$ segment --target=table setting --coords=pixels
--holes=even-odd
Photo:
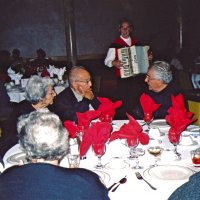
[[[158,200],[162,199],[167,200],[173,191],[184,183],[188,181],[190,176],[200,171],[200,152],[199,148],[200,140],[200,127],[192,125],[193,119],[189,113],[182,106],[182,100],[179,96],[173,99],[173,104],[168,113],[169,116],[164,119],[152,119],[150,125],[146,124],[144,120],[135,120],[131,115],[127,113],[127,118],[123,120],[110,120],[106,121],[101,116],[101,111],[88,111],[84,113],[77,113],[78,120],[77,124],[71,121],[67,121],[63,124],[69,132],[70,153],[60,161],[60,166],[70,168],[78,167],[88,169],[99,175],[102,182],[109,190],[109,196],[111,200],[115,200],[122,199],[131,200],[135,198],[144,199],[148,198]],[[21,159],[26,163],[25,154],[21,150],[18,143],[6,153],[3,159],[5,165],[5,169],[11,166],[17,165]],[[182,129],[178,129],[172,122],[175,108],[183,111],[184,119],[178,126]],[[171,130],[179,130],[176,142],[176,152],[174,149],[173,141],[170,141],[171,137]],[[109,119],[114,119],[114,111],[107,111],[101,108],[105,114],[112,113]],[[179,142],[186,136],[190,136],[191,141],[187,139],[184,143]],[[116,109],[120,106],[105,106],[108,108]],[[108,104],[116,105],[114,101]],[[172,139],[174,140],[174,134]]]

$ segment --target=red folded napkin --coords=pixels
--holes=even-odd
[[[143,145],[145,145],[149,143],[149,137],[147,133],[142,132],[142,128],[138,122],[130,115],[127,112],[126,114],[129,119],[129,122],[126,124],[122,125],[120,129],[117,131],[113,132],[109,140],[109,142],[110,142],[116,139],[126,139],[129,146],[131,146],[137,143],[137,139]]]
[[[172,95],[172,105],[168,110],[168,114],[165,118],[169,125],[171,126],[169,130],[168,136],[169,140],[171,143],[175,143],[179,142],[181,133],[185,130],[188,125],[192,123],[195,119],[191,117],[193,117],[193,113],[191,112],[187,112],[187,110],[184,105],[184,102],[182,94],[178,94],[176,97]]]
[[[73,121],[67,120],[63,123],[64,127],[69,131],[69,137],[74,138],[76,137],[78,133],[82,132],[83,133],[89,126],[92,120],[98,118],[101,113],[100,111],[99,111],[90,110],[83,113],[76,112],[78,113],[76,113],[78,121],[78,124],[75,124]]]
[[[83,113],[77,112],[76,112],[78,123],[78,127],[82,127],[86,128],[90,125],[91,121],[97,118],[101,115],[101,112],[96,110],[90,110]]]
[[[162,104],[156,104],[152,98],[148,95],[144,93],[143,93],[140,98],[140,103],[142,107],[144,115],[144,117],[147,117],[148,114],[148,118],[151,120],[153,116],[153,112],[157,110],[160,106]]]
[[[80,155],[81,157],[85,155],[92,144],[105,144],[109,138],[111,130],[112,130],[112,126],[107,122],[96,122],[92,124],[84,133],[81,144],[80,145]]]
[[[71,138],[75,138],[76,137],[78,132],[79,132],[79,128],[78,127],[73,121],[67,120],[63,123],[63,124],[66,129],[67,129],[69,133],[69,137]]]
[[[101,103],[97,110],[102,112],[101,113],[101,114],[99,118],[101,121],[110,122],[111,122],[115,115],[115,110],[121,106],[122,105],[122,101],[121,100],[114,102],[113,103],[110,99],[102,97],[98,97],[98,99],[100,102]]]

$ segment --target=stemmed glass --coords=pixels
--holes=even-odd
[[[174,152],[177,158],[176,160],[181,160],[181,155],[177,150],[177,145],[178,145],[180,141],[176,142],[172,142],[172,143],[174,147]]]
[[[135,155],[135,153],[134,153],[137,146],[138,146],[139,142],[138,138],[134,138],[136,139],[129,139],[128,141],[128,138],[126,142],[127,144],[127,145],[129,148],[130,149],[129,154],[130,154],[128,158],[131,160],[136,158]]]
[[[154,160],[154,164],[150,166],[152,167],[155,167],[159,165],[157,163],[160,158],[161,152],[162,154],[163,149],[160,144],[161,144],[161,141],[159,140],[152,140],[154,141],[150,142],[149,146],[147,148],[148,152],[152,155],[153,155],[155,159]]]
[[[132,153],[132,157],[133,155],[136,159],[136,165],[133,167],[131,168],[136,169],[143,169],[143,166],[140,166],[139,163],[139,156],[143,156],[145,154],[145,150],[144,150],[140,148],[134,148],[132,151],[131,155]]]
[[[98,158],[98,162],[96,166],[94,167],[97,169],[102,169],[103,167],[102,163],[101,162],[101,157],[105,154],[106,148],[105,147],[105,143],[102,143],[98,144],[92,144],[92,148],[95,154]]]
[[[152,114],[148,113],[144,113],[144,120],[147,126],[147,131],[151,130],[150,129],[150,125],[153,119]]]
[[[177,149],[177,145],[179,144],[181,139],[181,135],[175,134],[175,131],[172,135],[172,132],[169,137],[170,142],[173,144],[174,148],[173,152],[174,152],[177,158],[176,160],[181,160],[181,155],[182,154],[178,153]]]
[[[112,123],[112,121],[113,119],[111,114],[106,114],[101,117],[101,121],[104,122]]]

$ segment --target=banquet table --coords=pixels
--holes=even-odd
[[[106,144],[106,153],[102,157],[102,164],[104,165],[103,169],[97,169],[94,167],[97,162],[97,158],[91,148],[86,155],[86,159],[80,160],[79,168],[85,168],[95,172],[101,177],[103,183],[108,187],[122,178],[126,176],[128,182],[121,184],[115,192],[109,192],[109,196],[111,200],[120,200],[124,199],[129,200],[138,199],[142,200],[146,199],[161,200],[167,200],[173,191],[184,183],[188,181],[189,177],[179,179],[178,175],[173,174],[174,180],[149,175],[150,166],[154,161],[154,157],[148,153],[147,148],[148,145],[139,145],[139,147],[145,150],[145,154],[139,157],[140,164],[145,168],[137,170],[132,168],[135,164],[135,160],[128,159],[129,155],[129,149],[126,145],[126,142],[122,139],[118,139]],[[173,151],[173,145],[169,142],[167,133],[170,127],[166,124],[163,125],[164,120],[154,120],[151,126],[158,127],[162,135],[157,137],[162,141],[162,146],[164,150],[158,163],[159,166],[168,167],[174,169],[183,167],[183,171],[180,171],[181,173],[187,171],[193,174],[199,171],[200,168],[192,166],[190,151],[198,148],[200,140],[200,132],[199,127],[191,126],[197,130],[194,135],[192,131],[191,132],[191,136],[194,142],[189,145],[178,145],[178,152],[181,153],[181,160],[176,160]],[[10,158],[14,155],[24,156],[19,144],[17,144],[10,149],[5,155],[3,159],[5,164],[5,169],[16,164]],[[157,190],[152,189],[142,180],[138,180],[135,174],[136,171],[139,171],[145,179],[149,181]],[[118,130],[128,120],[113,120],[113,130]],[[61,161],[60,166],[64,167],[68,167],[68,161],[66,157]],[[78,147],[76,143],[70,142],[71,146],[70,148],[78,153]],[[142,126],[144,130],[147,128],[143,121],[138,121]],[[188,129],[187,134],[190,134],[190,129]],[[152,125],[154,121],[156,125]],[[118,164],[115,163],[116,159]]]

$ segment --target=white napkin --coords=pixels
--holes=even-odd
[[[49,67],[47,69],[50,74],[51,77],[53,77],[53,74],[57,75],[58,79],[61,80],[62,80],[63,74],[65,73],[66,69],[66,67],[60,68],[56,68],[55,66],[51,65],[49,65]]]
[[[18,73],[16,74],[13,70],[9,68],[8,71],[9,71],[8,76],[12,79],[10,80],[14,80],[16,85],[20,84],[20,81],[23,76],[23,74]]]

